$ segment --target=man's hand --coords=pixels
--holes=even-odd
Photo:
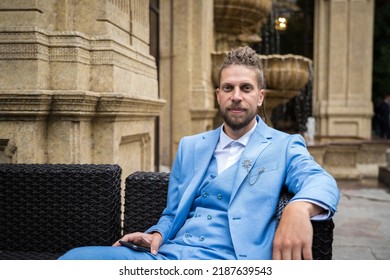
[[[324,210],[320,207],[311,203],[303,201],[298,201],[288,204],[284,210],[280,222],[276,231],[273,243],[273,260],[299,260],[303,259],[310,260],[313,258],[312,253],[313,227],[309,218],[320,213]]]
[[[150,247],[150,252],[155,255],[157,254],[162,241],[162,237],[160,233],[156,232],[151,233],[151,234],[139,232],[133,232],[135,233],[130,233],[123,236],[120,240],[130,242],[132,242],[137,245],[146,247]],[[121,246],[118,239],[113,245],[114,246]]]

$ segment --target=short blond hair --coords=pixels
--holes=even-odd
[[[232,65],[240,65],[245,66],[251,68],[256,72],[258,83],[258,88],[265,88],[265,83],[262,63],[260,58],[255,51],[251,48],[247,46],[242,46],[244,47],[239,47],[228,52],[219,68],[218,79],[219,79],[218,83],[220,83],[221,74],[222,70]]]

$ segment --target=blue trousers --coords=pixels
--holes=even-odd
[[[233,260],[237,257],[229,252],[225,252],[222,250],[216,250],[209,248],[177,244],[169,241],[160,247],[157,255],[154,255],[148,252],[141,252],[133,250],[123,246],[88,246],[75,248],[67,252],[58,259],[62,260],[218,260],[216,259],[225,260]]]
[[[163,260],[167,258],[161,254],[154,255],[150,253],[146,252],[141,252],[135,251],[123,246],[87,246],[85,247],[81,247],[75,248],[67,252],[58,259],[61,260]]]

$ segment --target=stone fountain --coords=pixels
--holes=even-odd
[[[234,47],[252,43],[257,43],[261,41],[259,34],[262,27],[267,21],[272,7],[272,0],[214,0],[214,18],[216,37],[216,54],[223,53]]]

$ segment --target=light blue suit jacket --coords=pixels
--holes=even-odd
[[[313,160],[307,149],[303,138],[299,135],[290,135],[269,127],[257,116],[258,124],[247,145],[238,164],[238,170],[234,182],[226,182],[226,184],[234,184],[228,212],[230,234],[236,254],[238,259],[270,259],[272,255],[272,244],[276,227],[275,213],[278,199],[282,187],[286,187],[290,192],[295,194],[294,199],[308,199],[319,202],[327,206],[333,215],[336,210],[339,198],[339,191],[335,180]],[[184,137],[180,143],[170,177],[167,205],[158,223],[147,231],[159,231],[163,237],[163,243],[174,237],[177,232],[186,220],[197,190],[202,181],[219,139],[221,127],[217,129],[196,135]],[[217,231],[221,229],[209,229]]]

